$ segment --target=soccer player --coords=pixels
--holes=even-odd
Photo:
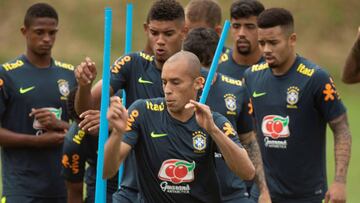
[[[191,0],[187,5],[185,9],[185,17],[186,27],[188,32],[195,28],[209,28],[214,29],[216,33],[220,36],[222,29],[221,21],[222,17],[222,13],[221,8],[218,3],[214,0]],[[231,50],[230,49],[224,46],[222,51],[223,53],[227,53]]]
[[[83,181],[85,178],[86,188],[86,195],[85,202],[90,203],[95,202],[96,165],[97,161],[98,137],[98,131],[100,112],[97,110],[88,110],[81,115],[82,119],[77,115],[74,108],[74,104],[76,89],[70,92],[67,103],[69,116],[74,121],[71,125],[66,135],[63,146],[62,165],[62,174],[66,182],[67,194],[67,203],[80,203],[84,202],[83,193]],[[118,177],[115,176],[107,182],[107,191],[106,202],[111,203],[112,201],[112,194],[117,191]],[[85,171],[85,163],[89,163],[87,168]],[[87,129],[86,131],[81,129],[81,127]]]
[[[1,120],[0,137],[2,168],[3,194],[2,202],[66,202],[65,183],[60,175],[61,167],[61,154],[65,133],[68,127],[68,118],[66,104],[67,97],[70,89],[76,87],[76,82],[72,65],[58,61],[52,58],[51,51],[55,41],[58,28],[58,14],[52,6],[44,3],[38,3],[29,7],[25,15],[24,24],[21,31],[26,41],[26,50],[24,54],[2,65],[0,69],[0,116]]]
[[[217,71],[224,74],[232,77],[239,80],[242,80],[245,70],[250,66],[259,62],[263,60],[261,56],[262,54],[259,48],[257,39],[258,35],[257,18],[260,13],[264,10],[264,6],[258,1],[254,0],[237,0],[232,4],[230,9],[231,25],[231,35],[234,42],[233,47],[231,51],[222,55]]]
[[[189,31],[194,28],[202,27],[205,28],[211,28],[215,30],[218,35],[220,35],[222,30],[221,19],[222,21],[222,13],[221,8],[218,3],[214,0],[192,0],[186,5],[185,10],[185,12],[186,26],[188,30]]]
[[[348,56],[344,66],[343,69],[342,76],[342,80],[344,83],[351,84],[360,82],[360,26],[358,29],[358,33],[357,38]]]
[[[248,109],[249,97],[245,88],[240,80],[237,80],[224,75],[215,73],[215,75],[208,96],[206,103],[210,109],[223,115],[229,120],[239,136],[241,143],[247,151],[256,169],[256,175],[255,179],[261,189],[261,202],[270,202],[270,196],[266,185],[260,152],[256,137],[253,131],[252,117],[248,114],[249,108]],[[189,32],[184,42],[183,47],[184,51],[189,51],[195,54],[199,59],[205,71],[202,71],[203,76],[207,77],[207,72],[209,68],[217,46],[219,38],[217,34],[213,29],[207,28],[195,28]],[[219,178],[222,194],[222,202],[240,202],[244,203],[253,201],[249,196],[248,190],[244,181],[231,172],[222,158],[222,153],[215,153],[216,168]]]
[[[220,149],[229,167],[239,176],[245,179],[252,179],[255,172],[254,168],[246,152],[241,146],[236,133],[227,119],[216,112],[212,115],[208,106],[199,103],[195,101],[203,80],[200,74],[200,63],[197,57],[192,53],[183,51],[172,56],[165,62],[161,75],[165,98],[138,100],[129,108],[129,115],[117,96],[112,99],[108,114],[108,119],[113,128],[112,133],[105,146],[104,171],[104,177],[112,176],[116,172],[119,165],[133,148],[134,149],[138,166],[138,175],[141,194],[146,202],[220,202],[220,190],[215,172],[214,153],[216,146]]]
[[[273,202],[308,202],[321,203],[325,196],[325,202],[346,202],[346,179],[351,147],[351,136],[349,130],[346,111],[344,106],[340,99],[333,80],[325,70],[308,60],[296,54],[295,48],[296,40],[293,17],[289,11],[281,8],[272,8],[265,11],[258,16],[259,36],[259,44],[267,63],[257,64],[246,70],[244,77],[253,106],[253,113],[257,123],[257,134],[264,164],[264,168],[268,186]],[[328,122],[334,135],[335,167],[335,178],[329,189],[327,188],[325,151],[326,147],[326,126]],[[251,195],[257,197],[257,190],[255,186]]]
[[[171,0],[160,0],[155,2],[150,9],[147,19],[148,25],[148,38],[153,50],[154,56],[148,55],[142,52],[133,53],[122,57],[115,61],[111,71],[112,72],[110,84],[110,90],[112,94],[120,89],[125,89],[127,94],[126,101],[127,107],[138,99],[164,97],[161,80],[161,72],[164,62],[175,53],[181,50],[183,40],[186,33],[184,11],[182,7],[178,2]],[[96,84],[91,91],[91,84],[96,76],[96,71],[95,64],[87,58],[86,62],[81,63],[77,68],[75,72],[79,85],[75,103],[76,110],[79,115],[86,110],[99,108],[101,93],[101,81]],[[138,196],[138,192],[135,173],[136,168],[134,155],[131,153],[124,164],[124,173],[120,191],[121,201],[126,201],[133,202]]]

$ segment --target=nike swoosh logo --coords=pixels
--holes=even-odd
[[[151,132],[151,137],[153,138],[157,138],[166,136],[168,135],[164,133],[160,134],[157,134],[153,132]]]
[[[22,86],[19,90],[20,94],[24,94],[34,89],[35,87],[36,86],[32,86],[27,88],[22,88]]]
[[[147,80],[143,80],[141,76],[138,80],[139,83],[144,84],[153,84],[153,82]]]
[[[258,93],[255,92],[257,91],[254,91],[252,96],[255,98],[260,97],[266,95],[266,92]]]

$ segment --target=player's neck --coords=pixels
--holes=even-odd
[[[164,64],[165,63],[160,62],[156,60],[155,61],[156,68],[160,70],[161,71]]]
[[[194,109],[191,108],[187,109],[184,108],[183,110],[178,112],[174,112],[168,111],[172,118],[173,118],[181,122],[185,122],[189,120],[194,114]]]
[[[273,68],[272,71],[273,75],[278,76],[284,75],[290,70],[294,63],[296,59],[296,53],[292,54],[291,54],[289,58],[286,60],[284,64],[276,68]]]
[[[51,64],[51,56],[50,54],[46,55],[42,55],[34,54],[33,52],[29,51],[27,51],[26,54],[25,54],[30,63],[34,65],[35,67],[42,68],[46,68],[50,66]]]
[[[239,53],[238,53],[236,49],[233,49],[232,56],[233,60],[238,64],[241,65],[252,65],[257,63],[261,57],[262,53],[261,53],[260,49],[256,49],[255,52],[252,53],[248,55],[243,55]]]

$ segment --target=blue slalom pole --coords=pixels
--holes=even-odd
[[[230,26],[230,22],[227,20],[226,20],[218,43],[217,47],[212,63],[210,67],[209,73],[206,80],[204,88],[202,94],[200,98],[200,103],[205,104],[206,100],[207,99],[211,84],[215,74],[222,51]]]
[[[107,111],[109,104],[109,98],[110,92],[109,94],[110,84],[110,61],[111,43],[112,21],[112,12],[111,8],[105,8],[105,19],[104,42],[103,65],[102,90],[101,100],[100,115],[100,129],[98,147],[97,169],[96,180],[95,203],[102,203],[106,202],[106,181],[102,177],[103,173],[104,157],[104,146],[106,141],[108,137],[108,122],[106,117]]]
[[[125,45],[125,54],[127,54],[131,52],[131,48],[132,44],[131,45],[132,39],[132,28],[133,18],[132,20],[133,14],[133,5],[132,3],[128,3],[126,9],[126,26]],[[122,163],[119,170],[118,179],[118,183],[119,189],[122,179],[122,178],[124,167]],[[126,105],[126,94],[125,90],[122,90],[122,102],[125,107]]]

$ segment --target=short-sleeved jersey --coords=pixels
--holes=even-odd
[[[138,167],[139,188],[146,202],[221,202],[220,197],[220,192],[215,170],[214,157],[214,153],[216,146],[210,135],[197,124],[195,116],[191,117],[187,122],[181,122],[171,117],[167,110],[164,98],[155,98],[157,99],[140,100],[136,101],[129,109],[128,129],[122,141],[132,146],[135,151]],[[235,142],[240,145],[236,132],[228,120],[218,113],[213,113],[213,117],[216,125],[231,139]]]
[[[245,65],[237,64],[234,60],[232,56],[233,52],[233,50],[228,51],[230,52],[226,52],[222,54],[220,60],[217,71],[218,72],[236,79],[238,80],[242,80],[243,79],[245,70],[252,65]],[[259,63],[263,62],[263,58],[261,57],[257,63]]]
[[[67,181],[72,182],[82,182],[85,177],[85,181],[88,187],[93,186],[95,189],[96,177],[97,151],[98,147],[98,137],[87,134],[83,130],[79,129],[77,122],[73,122],[70,127],[68,131],[64,141],[62,161],[62,174]],[[118,180],[117,176],[107,181],[107,195],[110,197],[117,189],[117,184]],[[85,172],[86,162],[90,165],[89,166]],[[95,194],[95,191],[90,191],[94,194]]]
[[[251,100],[253,105],[253,111],[257,124],[257,134],[264,164],[268,187],[270,190],[272,198],[280,200],[288,198],[291,199],[295,198],[302,199],[322,199],[327,189],[325,147],[326,123],[339,116],[345,113],[345,108],[340,100],[332,78],[323,69],[304,58],[297,56],[295,62],[287,73],[281,76],[277,76],[273,75],[271,70],[266,63],[254,65],[245,72],[245,79],[248,91],[251,96]]]
[[[142,52],[138,52],[123,56],[116,60],[112,67],[111,72],[111,76],[110,83],[115,93],[120,89],[125,89],[126,93],[126,101],[127,107],[131,105],[135,100],[140,99],[145,99],[159,97],[163,97],[164,95],[162,87],[161,75],[161,71],[157,68],[155,62],[154,57],[146,54]]]
[[[226,117],[231,123],[239,134],[247,133],[253,129],[252,124],[252,119],[248,112],[249,97],[247,92],[241,81],[229,77],[218,73],[215,81],[211,86],[206,103],[212,111],[217,112]],[[222,154],[215,152],[216,170],[218,174],[222,193],[222,200],[229,200],[249,196],[247,191],[245,182],[243,181],[230,170],[223,159]],[[206,78],[208,73],[206,69],[202,69],[202,75]]]
[[[111,75],[110,84],[115,93],[120,89],[125,89],[126,93],[126,106],[129,107],[135,100],[140,99],[146,99],[150,98],[163,97],[164,95],[162,87],[161,75],[161,71],[157,68],[155,62],[154,57],[149,55],[142,52],[137,52],[118,58],[114,63],[111,70]],[[124,168],[122,180],[121,185],[123,187],[128,187],[134,190],[137,190],[136,175],[136,161],[133,152],[130,152],[129,156],[124,162]]]
[[[58,119],[68,121],[66,102],[69,93],[76,85],[75,77],[73,72],[74,68],[72,65],[53,60],[49,68],[38,68],[32,65],[23,54],[14,60],[2,65],[0,69],[0,111],[1,127],[19,133],[29,134],[31,136],[40,136],[44,131],[37,121],[33,117],[29,117],[32,108],[42,108],[47,107],[55,114]],[[3,147],[1,149],[2,166],[3,194],[8,196],[19,194],[31,196],[46,197],[62,197],[66,195],[64,182],[60,174],[61,168],[61,162],[62,144],[56,147],[42,148],[33,148],[21,147],[17,148]]]

